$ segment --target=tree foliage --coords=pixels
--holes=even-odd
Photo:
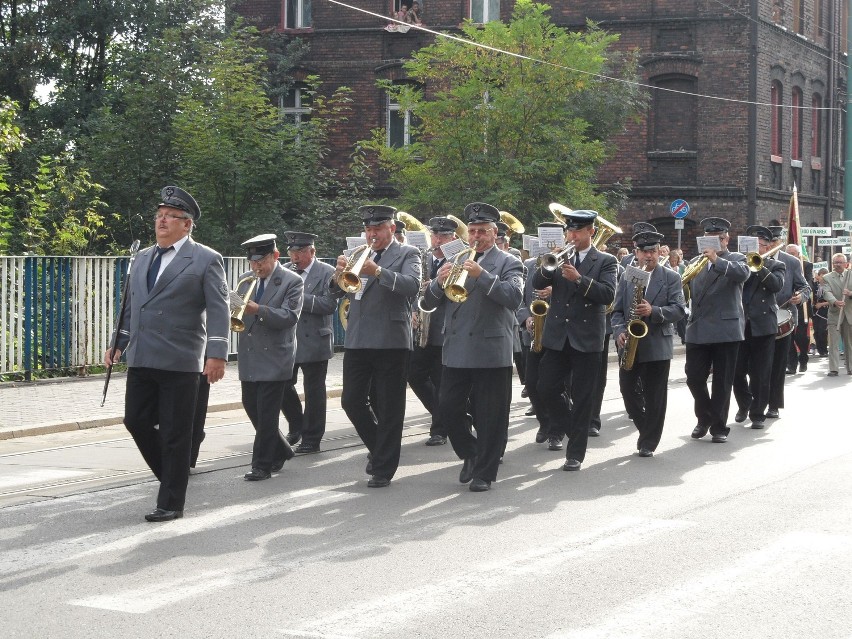
[[[488,201],[526,220],[536,221],[550,218],[546,204],[555,200],[574,208],[593,208],[611,215],[618,198],[595,191],[595,174],[612,150],[607,140],[642,106],[642,96],[629,84],[605,80],[603,74],[632,78],[636,72],[636,60],[607,53],[617,38],[590,24],[583,33],[571,33],[552,24],[547,5],[518,0],[510,23],[492,22],[480,26],[466,21],[462,29],[467,43],[442,38],[415,53],[405,67],[414,84],[382,84],[415,117],[417,141],[403,148],[387,148],[383,129],[375,131],[366,146],[375,153],[400,194],[400,205],[424,217],[458,211],[469,201]]]

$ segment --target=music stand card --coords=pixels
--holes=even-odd
[[[530,242],[534,241],[538,245],[538,237],[526,234],[522,234],[522,249],[525,250],[530,251]]]
[[[424,251],[428,249],[429,245],[425,231],[407,231],[407,243],[412,246],[413,246],[419,250]]]
[[[457,239],[442,245],[441,249],[446,259],[451,262],[459,252],[467,248],[463,241],[457,238]]]
[[[556,227],[540,227],[538,229],[539,244],[549,249],[556,248],[563,248],[565,242],[563,229]]]
[[[759,247],[758,238],[755,236],[738,236],[738,252],[745,254],[752,252],[755,253],[759,253]]]
[[[651,275],[651,271],[647,271],[633,266],[627,266],[623,276],[627,282],[634,284],[636,286],[647,288]]]
[[[343,253],[347,258],[351,255],[354,249],[365,244],[366,244],[366,238],[362,236],[360,237],[346,237],[347,247]]]
[[[551,253],[551,250],[547,246],[543,246],[538,243],[532,244],[529,252],[531,257],[537,258],[544,254]]]
[[[698,253],[702,254],[704,250],[709,249],[719,252],[721,251],[721,243],[719,237],[716,235],[711,235],[707,236],[700,236],[696,238]]]

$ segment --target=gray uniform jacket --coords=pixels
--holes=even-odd
[[[779,260],[769,258],[764,261],[764,267],[756,273],[752,273],[743,288],[743,304],[746,316],[750,326],[751,335],[756,337],[776,334],[778,328],[777,315],[778,305],[776,301],[775,294],[782,288],[785,277],[786,265]]]
[[[551,275],[543,273],[541,269],[535,269],[533,276],[533,288],[540,289],[553,285],[552,296],[543,335],[543,347],[554,350],[563,350],[567,341],[572,348],[581,352],[602,352],[606,331],[606,307],[614,300],[617,274],[617,259],[592,247],[577,269],[582,276],[578,283],[564,279],[560,268]]]
[[[446,305],[439,305],[430,315],[429,333],[427,344],[430,346],[443,346],[443,330],[445,319]],[[422,267],[427,276],[431,275],[432,261],[434,258],[430,256]],[[414,310],[419,311],[419,309]]]
[[[291,270],[283,268],[278,262],[266,281],[264,291],[258,303],[260,307],[256,315],[244,316],[245,330],[239,334],[238,353],[239,380],[252,382],[273,381],[285,381],[292,378],[296,347],[296,327],[303,304],[303,282],[300,276]]]
[[[205,357],[227,359],[229,347],[229,289],[225,279],[223,261],[220,254],[188,238],[169,264],[162,272],[150,293],[147,289],[147,272],[153,260],[154,247],[149,247],[139,252],[135,260],[128,285],[129,299],[125,307],[121,333],[118,337],[117,347],[126,353],[129,366],[181,372],[202,372]]]
[[[437,279],[432,281],[424,294],[423,303],[424,308],[446,307],[442,361],[445,366],[456,368],[496,368],[513,366],[513,334],[516,330],[515,312],[522,300],[523,292],[522,263],[516,257],[493,247],[484,253],[478,262],[485,271],[477,278],[468,277],[464,285],[469,295],[464,303],[451,302],[445,295],[443,288]]]
[[[690,282],[691,296],[691,312],[686,329],[685,339],[686,343],[707,344],[741,341],[744,339],[745,318],[742,303],[743,284],[748,278],[750,273],[743,254],[736,252],[719,252],[716,264],[710,268],[706,268]],[[700,259],[700,255],[692,260]]]
[[[823,276],[823,299],[831,304],[828,308],[828,322],[830,327],[836,327],[840,316],[841,310],[844,314],[844,321],[852,324],[852,299],[848,298],[843,295],[843,289],[852,287],[852,273],[846,271],[843,275],[839,275],[833,271]],[[846,301],[846,305],[841,309],[835,306],[834,301]]]
[[[672,270],[659,265],[651,273],[650,281],[642,297],[652,305],[652,311],[649,317],[640,318],[648,325],[648,334],[639,340],[635,359],[636,363],[669,360],[673,358],[673,337],[676,333],[674,325],[686,316],[686,309],[680,275]],[[635,292],[635,285],[622,278],[617,289],[612,319],[613,334],[616,339],[626,331]]]
[[[337,298],[347,295],[350,299],[350,305],[344,347],[348,349],[413,349],[411,317],[412,302],[419,290],[421,278],[421,260],[420,251],[412,246],[400,244],[394,239],[384,251],[379,263],[382,270],[379,278],[367,277],[359,293],[346,293],[338,287],[336,281],[332,281],[330,288],[332,294]]]
[[[314,259],[304,281],[304,300],[301,314],[297,326],[297,338],[296,363],[316,362],[329,360],[333,355],[333,338],[332,317],[337,307],[337,300],[329,293],[329,286],[335,270],[332,266]]]
[[[778,305],[791,311],[794,326],[798,325],[798,308],[792,304],[783,305],[792,297],[795,292],[801,292],[804,301],[807,299],[811,292],[811,288],[805,279],[801,262],[798,258],[787,253],[782,250],[774,256],[786,265],[786,272],[783,287],[776,294],[776,300]]]

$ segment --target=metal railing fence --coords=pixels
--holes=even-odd
[[[33,372],[86,367],[100,364],[108,347],[121,298],[121,293],[129,257],[0,256],[0,374],[20,374],[29,379]],[[225,258],[226,275],[230,286],[234,288],[241,274],[249,270],[246,258]],[[336,312],[333,319],[335,345],[342,345],[344,332]],[[237,349],[236,334],[231,334],[230,353],[235,354]],[[335,258],[320,258],[326,263],[335,264]]]

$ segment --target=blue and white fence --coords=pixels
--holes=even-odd
[[[27,256],[23,257],[0,257],[0,374],[16,373],[29,377],[33,371],[76,368],[100,364],[108,347],[120,301],[121,291],[129,259],[125,257],[60,257]],[[234,288],[241,274],[249,269],[246,258],[225,258],[226,273],[230,286]],[[335,345],[343,343],[343,330],[336,312],[333,319]],[[236,353],[236,336],[232,334],[230,352]],[[334,258],[326,258],[321,260],[333,264]]]

